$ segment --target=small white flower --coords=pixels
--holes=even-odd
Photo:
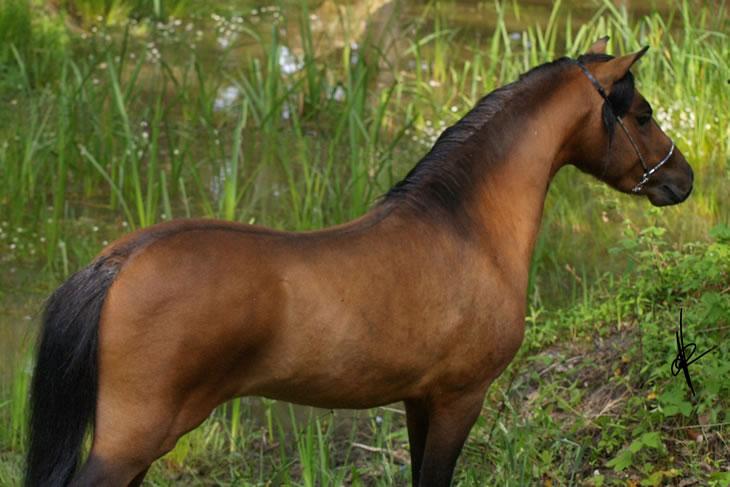
[[[342,86],[338,85],[334,92],[332,98],[336,101],[340,101],[338,102],[344,101],[346,93]]]

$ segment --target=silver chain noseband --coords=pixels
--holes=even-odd
[[[625,133],[638,156],[644,172],[642,179],[632,190],[633,193],[638,193],[649,179],[649,177],[668,161],[673,153],[675,146],[673,139],[669,138],[671,143],[670,149],[666,156],[655,166],[651,169],[649,169],[638,147],[621,118],[617,114],[609,100],[607,94],[595,78],[580,61],[576,61],[576,63],[591,82],[598,92],[609,106],[614,114],[617,121]]]

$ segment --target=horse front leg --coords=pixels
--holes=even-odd
[[[405,407],[411,460],[412,482],[412,487],[419,487],[419,481],[421,468],[426,442],[428,430],[428,411],[426,402],[419,399],[404,400]]]
[[[149,469],[149,467],[147,467],[136,476],[128,486],[129,487],[139,487],[144,479]]]
[[[416,477],[419,483],[413,485],[419,487],[450,487],[455,465],[465,441],[473,425],[476,421],[481,411],[485,392],[481,390],[477,393],[471,393],[467,395],[458,395],[445,394],[430,399],[427,404],[428,419],[426,440],[420,467],[420,474]],[[416,467],[414,462],[414,473]]]

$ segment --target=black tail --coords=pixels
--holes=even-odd
[[[99,318],[107,292],[119,269],[118,259],[99,258],[70,278],[56,290],[46,303],[42,328],[38,343],[37,360],[31,387],[31,409],[25,487],[60,487],[68,484],[79,463],[83,441],[88,427],[93,424],[96,409],[97,391],[97,358]]]

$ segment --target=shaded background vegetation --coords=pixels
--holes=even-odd
[[[480,97],[543,61],[583,52],[598,36],[611,35],[609,52],[625,53],[647,45],[653,47],[635,68],[640,89],[653,104],[657,119],[695,168],[695,190],[686,204],[663,209],[615,192],[568,167],[558,174],[549,192],[542,229],[531,267],[528,332],[520,355],[490,392],[459,466],[459,485],[729,485],[727,320],[730,315],[730,225],[729,22],[726,2],[670,2],[650,4],[437,1],[427,2],[203,2],[181,1],[3,0],[0,13],[0,355],[11,358],[0,363],[0,485],[16,485],[20,477],[32,343],[41,300],[68,275],[90,260],[105,243],[132,229],[168,219],[190,216],[218,217],[295,230],[319,228],[359,216],[425,153],[443,128],[456,122]],[[409,479],[406,434],[400,405],[360,413],[319,411],[250,399],[230,402],[187,438],[149,474],[149,485],[406,485]],[[700,348],[719,347],[697,364],[698,397],[691,397],[683,383],[669,372],[680,306],[690,335]]]

